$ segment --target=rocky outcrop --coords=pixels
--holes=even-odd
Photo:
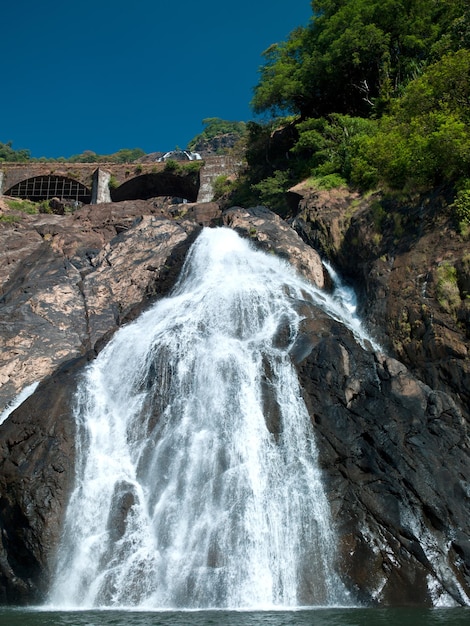
[[[324,279],[319,256],[278,217],[264,208],[219,210],[217,205],[164,205],[151,201],[85,207],[70,216],[29,216],[17,224],[1,224],[4,260],[0,267],[4,279],[0,309],[2,329],[2,391],[6,401],[31,380],[42,379],[38,388],[0,427],[0,603],[38,603],[44,596],[52,571],[64,512],[74,475],[74,440],[73,399],[78,377],[88,359],[92,359],[119,326],[169,290],[176,280],[188,249],[202,225],[228,225],[268,252],[282,256],[321,287]],[[307,302],[301,302],[303,318],[300,335],[291,351],[316,433],[320,460],[338,536],[340,574],[355,601],[382,604],[430,604],[438,600],[470,603],[470,509],[468,500],[470,459],[466,425],[457,402],[441,389],[417,378],[399,361],[359,344],[347,329]],[[338,261],[344,253],[344,237],[339,235],[333,247]],[[267,406],[275,407],[275,399],[266,398]]]
[[[18,605],[38,603],[44,600],[54,563],[61,532],[63,516],[73,482],[75,470],[75,424],[73,416],[73,396],[76,378],[83,360],[69,364],[39,387],[38,391],[27,399],[6,421],[0,428],[0,604],[13,604]]]
[[[266,252],[273,253],[288,261],[311,282],[322,288],[326,282],[320,257],[316,251],[303,243],[293,229],[288,226],[286,222],[265,207],[256,207],[248,210],[238,207],[224,210],[223,217],[223,222],[244,237],[248,237]]]
[[[404,363],[421,379],[431,387],[450,393],[467,419],[470,420],[470,364],[468,342],[470,335],[469,265],[468,241],[458,233],[449,205],[450,199],[442,193],[399,202],[376,196],[365,198],[345,190],[315,192],[300,185],[295,192],[301,198],[298,213],[291,223],[304,240],[315,247],[335,264],[342,275],[348,277],[355,285],[361,300],[361,315],[385,350]]]
[[[201,154],[203,158],[209,156],[218,155],[226,153],[233,148],[240,139],[240,135],[235,133],[225,133],[214,137],[211,139],[205,139],[201,137],[197,142],[192,145],[191,150]]]
[[[97,349],[121,324],[136,315],[153,297],[164,294],[175,281],[187,250],[203,225],[229,223],[234,220],[240,231],[248,229],[253,241],[272,241],[267,246],[291,261],[321,286],[323,277],[320,259],[279,217],[266,209],[228,211],[223,218],[217,203],[189,204],[163,204],[157,201],[134,201],[130,202],[85,206],[73,214],[64,217],[55,215],[24,216],[20,222],[0,223],[0,276],[2,280],[0,295],[0,411],[25,386],[50,374],[62,363]]]
[[[470,457],[466,424],[459,409],[448,395],[432,389],[414,377],[403,364],[382,354],[362,349],[344,326],[330,320],[319,334],[316,313],[312,311],[312,320],[305,319],[303,332],[298,341],[304,341],[303,333],[312,347],[307,357],[297,364],[305,398],[315,427],[320,458],[338,536],[340,570],[347,586],[356,600],[368,604],[395,605],[432,605],[438,602],[464,604],[470,602],[470,502],[468,498],[470,467]]]
[[[0,223],[0,263],[2,283],[0,294],[0,411],[23,387],[52,373],[60,364],[94,350],[121,324],[132,317],[151,296],[165,291],[172,283],[187,249],[200,227],[193,221],[179,222],[166,216],[150,202],[136,201],[108,205],[86,206],[75,213],[64,217],[53,215],[25,216],[20,222]]]

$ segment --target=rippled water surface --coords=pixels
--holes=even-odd
[[[470,608],[444,609],[329,609],[266,612],[218,611],[162,612],[108,611],[55,612],[17,609],[0,609],[0,626],[186,626],[366,626],[384,625],[391,626],[468,626],[470,622]]]

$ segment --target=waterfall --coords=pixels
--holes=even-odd
[[[359,333],[358,326],[341,303],[306,282],[278,257],[257,251],[228,228],[204,229],[191,249],[173,293],[118,332],[85,373],[75,401],[78,438],[76,486],[69,503],[55,581],[50,596],[50,604],[60,607],[132,606],[142,608],[261,608],[348,604],[347,596],[335,571],[335,535],[317,461],[315,436],[289,354],[301,321],[298,302],[315,303]]]
[[[11,413],[23,403],[28,397],[32,395],[38,386],[39,381],[35,381],[35,382],[23,388],[17,396],[11,400],[0,414],[0,425],[7,420]]]

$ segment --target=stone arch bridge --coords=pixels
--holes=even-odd
[[[234,174],[238,168],[235,160],[226,156],[212,156],[200,161],[168,161],[148,163],[117,164],[111,163],[60,163],[56,162],[40,163],[0,163],[0,195],[40,201],[50,199],[54,197],[92,204],[166,196],[178,197],[190,202],[210,202],[213,198],[213,183],[218,176]]]

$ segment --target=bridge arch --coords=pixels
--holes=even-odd
[[[47,200],[55,197],[63,199],[69,199],[88,204],[91,200],[91,191],[83,184],[71,178],[65,176],[47,175],[42,175],[29,178],[19,182],[14,185],[3,194],[5,195],[35,201]]]
[[[198,196],[199,186],[199,175],[190,174],[185,176],[166,171],[144,174],[135,177],[127,181],[115,189],[111,190],[111,198],[113,202],[117,202],[125,200],[147,199],[160,196],[169,196],[182,198],[191,202],[196,202]]]

